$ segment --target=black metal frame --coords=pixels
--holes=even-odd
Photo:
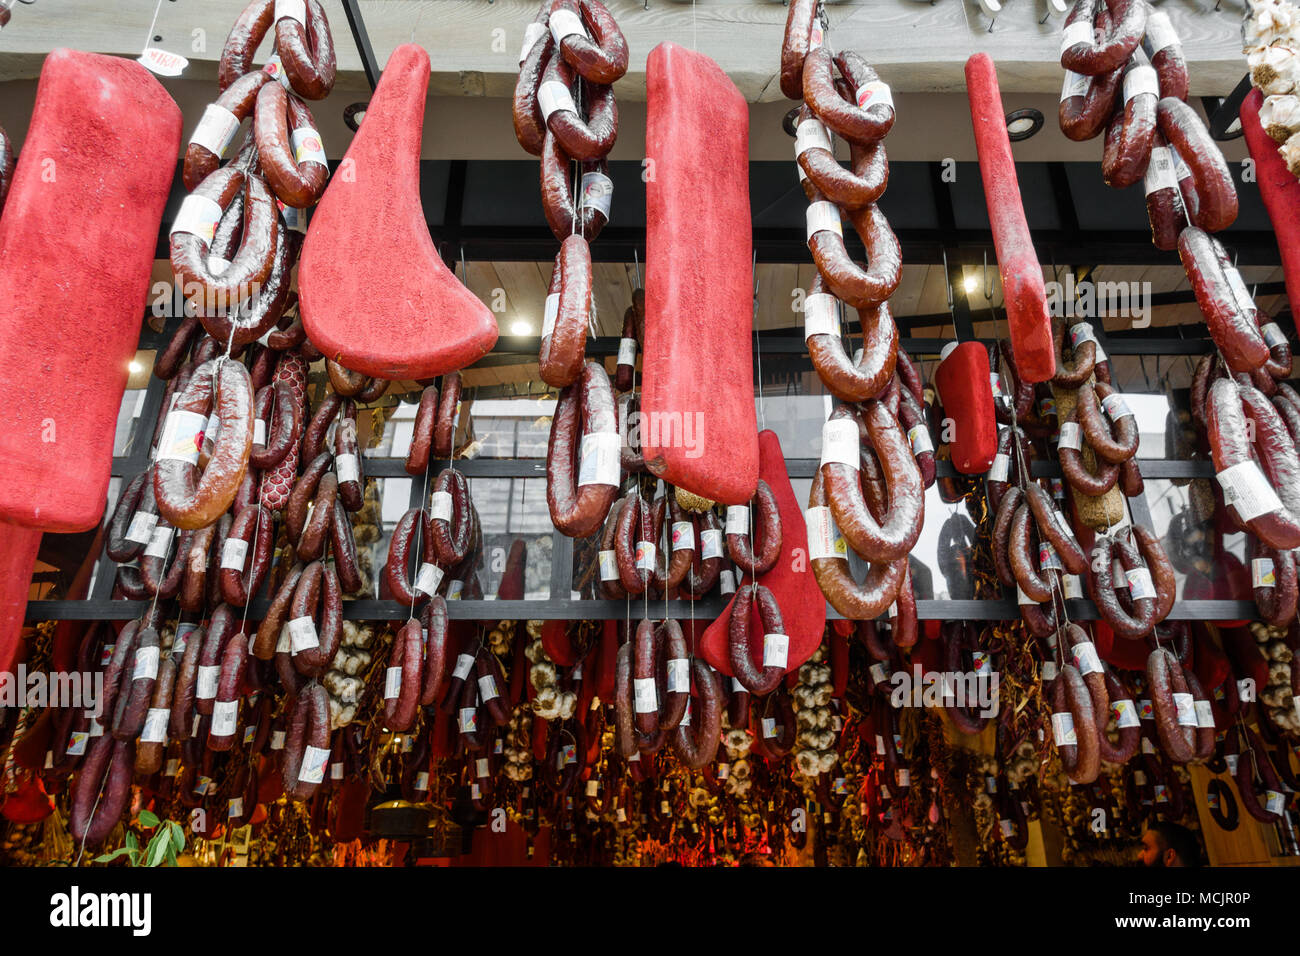
[[[573,581],[573,539],[552,531],[551,599],[536,601],[461,600],[448,603],[452,618],[474,620],[523,619],[624,619],[629,612],[626,601],[574,600],[555,596],[571,594]],[[123,620],[144,614],[150,601],[110,601],[115,574],[113,562],[103,554],[90,599],[33,601],[27,607],[26,620]],[[1214,348],[1209,337],[1136,336],[1130,333],[1110,334],[1098,326],[1097,331],[1107,352],[1113,355],[1201,355]],[[1014,620],[1019,616],[1012,595],[999,600],[917,600],[920,619]],[[470,478],[545,478],[545,462],[541,459],[480,459],[457,462],[457,468]],[[1238,620],[1255,617],[1253,601],[1177,601],[1170,619]],[[1138,463],[1145,478],[1211,477],[1214,471],[1207,461],[1152,459]],[[356,620],[393,620],[407,617],[410,609],[400,602],[359,599],[344,603],[345,618]],[[727,606],[724,598],[695,601],[655,602],[655,613],[678,618],[714,619]],[[807,356],[805,342],[794,329],[754,334],[754,345],[767,355]],[[962,283],[954,280],[951,320],[960,338],[973,337],[974,319]],[[126,479],[148,466],[149,444],[136,441],[131,454],[113,459],[112,475]],[[538,338],[502,338],[491,355],[518,358],[537,355]],[[402,459],[367,458],[366,471],[369,478],[409,478]],[[138,420],[153,421],[161,409],[165,382],[151,378]],[[902,338],[899,344],[917,356],[936,356],[946,338]],[[165,343],[178,320],[171,320],[160,334],[146,326],[139,345],[143,349],[157,349]],[[787,468],[792,478],[811,478],[819,464],[816,459],[787,458]],[[594,356],[617,355],[618,338],[602,337],[588,340],[587,353]],[[1098,617],[1095,606],[1087,600],[1066,601],[1070,618],[1089,621]],[[1060,477],[1059,467],[1049,462],[1034,462],[1033,477]],[[1144,496],[1128,501],[1137,521],[1150,521]],[[250,605],[249,616],[260,620],[269,600],[264,594]],[[419,481],[411,479],[410,505],[417,507],[424,491]],[[953,475],[951,463],[939,462],[938,474]],[[955,255],[947,260],[950,274],[956,270]],[[447,463],[433,462],[430,466],[434,473]],[[828,619],[840,616],[828,606]],[[1289,336],[1296,341],[1294,325]]]

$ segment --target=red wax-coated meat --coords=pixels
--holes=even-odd
[[[748,107],[742,95],[711,58],[666,41],[650,52],[647,68],[647,261],[641,440],[647,468],[675,486],[725,504],[745,504],[755,493],[759,468],[751,348],[752,304],[751,218],[748,189]]]
[[[104,515],[116,422],[147,299],[158,234],[179,150],[182,121],[180,109],[154,77],[134,61],[58,48],[49,54],[43,65],[30,124],[0,224],[0,488],[0,550],[4,553],[0,599],[0,669],[8,669],[19,636],[33,564],[42,531],[77,532],[92,528]]]
[[[759,452],[759,475],[771,488],[777,503],[782,529],[781,553],[772,569],[759,577],[759,583],[771,590],[778,604],[789,641],[787,671],[795,670],[813,654],[821,642],[825,624],[826,602],[809,564],[806,527],[801,506],[790,483],[781,446],[775,432],[766,430],[758,434]],[[728,631],[733,598],[722,614],[704,632],[698,644],[700,655],[714,667],[730,677],[733,673],[728,653]],[[756,605],[751,622],[751,637],[755,647],[762,647],[763,632]]]
[[[1300,197],[1300,181],[1290,171],[1278,150],[1279,145],[1265,131],[1258,120],[1263,95],[1256,88],[1244,99],[1240,111],[1241,122],[1250,153],[1255,162],[1255,171],[1260,193],[1275,231],[1281,256],[1289,302],[1300,302]]]
[[[299,273],[300,313],[311,344],[350,370],[385,379],[424,379],[464,368],[490,351],[498,338],[495,317],[447,268],[435,248],[424,217],[419,191],[419,157],[430,64],[426,51],[416,44],[403,44],[393,52],[368,107],[365,118],[312,217],[302,251]]]
[[[0,672],[11,671],[18,647],[36,558],[43,532],[6,522],[0,522]]]
[[[977,54],[968,59],[965,70],[972,119],[986,201],[998,262],[1015,361],[1023,380],[1033,383],[1050,380],[1055,373],[1054,351],[1042,272],[1026,222],[994,64],[986,54]]]
[[[952,461],[956,470],[964,474],[982,474],[988,470],[996,453],[997,443],[997,427],[990,378],[990,368],[986,349],[980,343],[972,341],[959,344],[941,361],[935,373],[935,383],[944,413],[952,424],[944,423],[941,433],[948,438]]]
[[[147,300],[159,229],[179,153],[182,113],[161,85],[138,63],[118,58],[56,48],[43,63],[32,119],[0,224],[0,482],[0,519],[48,531],[77,532],[91,528],[102,516],[106,500],[116,422]]]

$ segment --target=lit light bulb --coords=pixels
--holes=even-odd
[[[969,276],[964,279],[963,285],[965,292],[970,293],[975,292],[978,286],[978,279],[973,276]]]
[[[133,374],[137,374],[141,372],[143,368],[140,362],[134,360],[129,363],[129,371]]]
[[[533,330],[531,324],[525,320],[516,320],[511,325],[511,334],[518,336],[526,336],[531,334]]]

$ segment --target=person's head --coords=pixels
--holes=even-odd
[[[1160,822],[1152,825],[1142,836],[1142,850],[1140,858],[1145,867],[1200,867],[1200,847],[1195,835],[1187,828],[1176,823]]]

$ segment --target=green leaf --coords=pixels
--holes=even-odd
[[[142,810],[138,816],[138,825],[146,829],[156,828],[160,822],[159,818],[152,812],[148,810]]]
[[[144,865],[148,867],[157,867],[162,863],[171,842],[165,837],[160,835],[151,840],[148,849],[146,860]]]
[[[110,853],[101,855],[94,858],[93,862],[100,863],[107,863],[125,854],[131,853],[133,849],[124,846]]]
[[[186,844],[186,839],[184,829],[177,822],[171,821],[167,825],[169,831],[174,854],[178,854],[184,851]]]
[[[125,841],[126,847],[134,851],[138,851],[139,847],[138,839],[134,833],[130,831],[126,831]]]

